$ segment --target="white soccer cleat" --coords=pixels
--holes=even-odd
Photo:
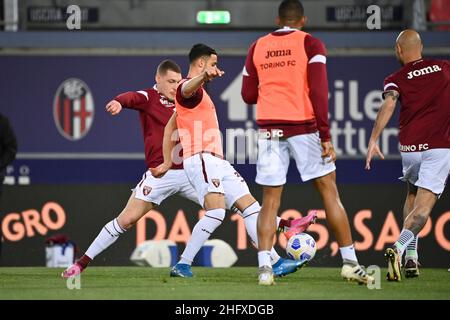
[[[366,273],[366,272],[362,266],[358,264],[347,263],[344,260],[344,264],[341,270],[341,275],[345,280],[350,281],[355,281],[359,283],[359,284],[363,284],[374,283],[374,278]]]
[[[272,268],[264,266],[259,268],[259,280],[258,284],[267,286],[270,285],[275,285],[273,272]]]

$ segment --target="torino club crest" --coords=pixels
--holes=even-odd
[[[71,78],[64,81],[58,88],[54,100],[54,105],[53,107],[55,123],[58,130],[65,138],[74,141],[83,138],[88,132],[92,125],[94,116],[94,105],[91,92],[85,82],[75,78]]]

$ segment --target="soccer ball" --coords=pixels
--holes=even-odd
[[[288,241],[286,249],[286,252],[289,257],[296,260],[308,260],[308,261],[312,260],[316,252],[316,243],[312,236],[308,234],[304,233],[300,233],[291,237]]]

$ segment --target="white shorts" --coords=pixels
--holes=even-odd
[[[191,185],[183,169],[178,169],[174,170],[170,169],[162,178],[156,178],[152,176],[150,171],[145,172],[141,181],[137,185],[134,190],[135,192],[135,198],[158,205],[160,205],[162,201],[171,196],[177,194],[198,204],[198,198],[194,189]]]
[[[442,193],[445,187],[450,171],[450,149],[430,149],[430,150],[419,152],[401,152],[403,170],[403,177],[398,178],[405,182],[407,181],[416,186],[429,190],[438,195]]]
[[[258,153],[256,183],[266,186],[278,186],[286,184],[286,177],[290,161],[291,154],[295,160],[297,168],[303,181],[307,181],[313,179],[324,176],[336,170],[334,162],[328,162],[331,158],[321,158],[322,149],[318,132],[293,136],[284,140],[258,139]]]
[[[221,193],[225,195],[226,209],[230,209],[237,200],[250,193],[249,189],[245,181],[229,162],[208,153],[198,153],[184,160],[183,163],[184,169],[189,180],[196,191],[198,198],[198,202],[203,206],[205,196],[209,193]]]

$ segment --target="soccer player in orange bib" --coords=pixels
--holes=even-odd
[[[217,67],[217,54],[215,50],[203,44],[197,44],[192,47],[189,54],[190,65],[188,78],[181,81],[178,87],[175,101],[176,107],[176,112],[169,121],[165,129],[163,145],[164,163],[150,170],[155,178],[161,176],[170,168],[172,161],[177,162],[176,158],[171,155],[178,137],[172,135],[177,132],[179,136],[183,150],[183,167],[190,182],[197,194],[199,203],[206,211],[205,215],[196,225],[193,230],[193,235],[186,247],[179,262],[172,268],[171,276],[192,276],[191,265],[193,258],[212,233],[221,223],[225,216],[225,209],[234,206],[241,212],[247,231],[256,246],[258,242],[256,230],[257,217],[260,210],[260,205],[250,193],[246,182],[228,161],[224,160],[221,134],[218,123],[215,107],[213,102],[203,87],[204,83],[220,77],[225,73]],[[270,244],[269,250],[269,262],[276,271],[274,275],[281,276],[294,272],[306,262],[280,258]],[[298,219],[297,232],[306,229],[315,217],[315,212],[306,217]]]
[[[386,249],[385,256],[388,263],[387,281],[401,281],[401,271],[402,257],[405,252],[405,277],[419,277],[417,245],[418,234],[424,226],[437,200],[444,189],[450,172],[450,64],[449,60],[426,59],[422,58],[423,45],[419,34],[413,30],[404,30],[397,38],[395,49],[397,58],[402,65],[401,69],[385,78],[384,82],[383,103],[379,110],[369,142],[365,169],[369,170],[372,157],[377,154],[384,159],[377,143],[378,138],[393,114],[398,99],[401,103],[399,122],[399,134],[400,150],[403,168],[403,175],[400,179],[407,184],[407,195],[403,212],[404,223],[403,228],[398,239],[392,247]]]
[[[161,179],[153,177],[149,170],[144,173],[142,179],[135,187],[125,207],[117,217],[105,225],[84,254],[72,265],[67,268],[61,275],[65,278],[76,276],[85,270],[96,257],[107,249],[149,211],[159,205],[166,199],[176,194],[199,204],[196,192],[189,181],[181,163],[170,163],[168,173]],[[175,97],[178,84],[182,79],[180,67],[174,61],[164,60],[159,64],[155,77],[156,84],[151,88],[143,90],[126,92],[117,96],[106,105],[106,111],[115,116],[121,113],[123,108],[135,110],[139,113],[145,148],[145,156],[147,168],[151,168],[163,163],[163,150],[162,143],[165,126],[175,111]],[[309,224],[306,218],[302,220],[298,219],[293,221],[279,220],[279,224],[282,230],[290,227],[289,232],[302,232]],[[288,268],[290,263],[282,259],[274,251],[272,255],[275,265],[276,273],[281,276],[293,272],[292,267]],[[203,237],[201,229],[194,227],[194,231],[188,245],[199,243],[196,236]],[[252,229],[247,230],[250,234],[254,233],[256,238],[256,215],[247,218]],[[187,268],[186,272],[174,273],[173,276],[193,276]],[[193,260],[196,253],[190,255],[189,249],[183,257],[188,261]]]
[[[373,280],[358,263],[354,247],[347,215],[341,202],[336,184],[335,161],[336,155],[331,142],[328,121],[328,91],[326,67],[326,51],[321,41],[300,30],[306,22],[303,7],[299,1],[291,0],[280,3],[277,21],[280,29],[258,39],[249,49],[243,73],[242,97],[247,104],[257,104],[256,113],[257,123],[260,128],[260,136],[258,142],[258,153],[256,182],[263,186],[263,205],[258,219],[259,263],[259,284],[271,284],[272,270],[268,253],[276,230],[275,219],[279,209],[281,196],[292,153],[303,182],[312,179],[323,200],[327,221],[333,232],[339,245],[343,263],[341,274],[344,279],[365,283]]]

